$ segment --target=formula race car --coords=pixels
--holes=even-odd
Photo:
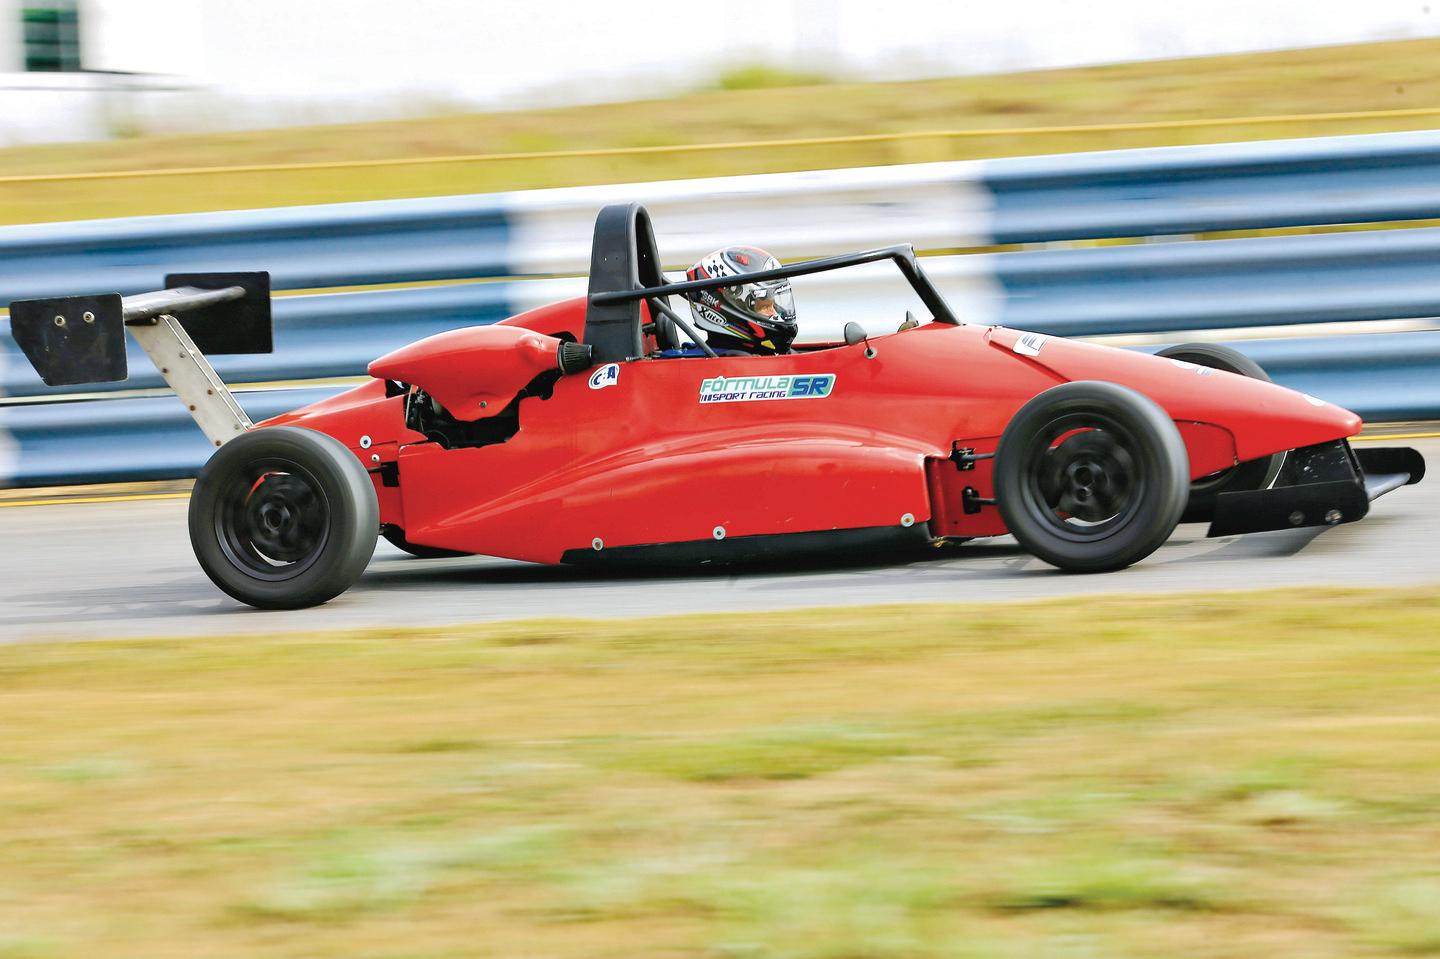
[[[371,362],[369,384],[253,426],[203,357],[209,352],[263,352],[270,348],[269,279],[265,273],[169,275],[161,292],[21,301],[11,305],[13,335],[45,381],[55,385],[125,379],[124,329],[136,336],[217,449],[199,474],[189,506],[189,533],[201,567],[226,594],[258,608],[296,608],[324,603],[347,589],[366,568],[379,534],[413,555],[480,554],[541,563],[662,565],[736,563],[830,554],[861,555],[894,547],[1011,534],[1031,553],[1066,571],[1115,571],[1148,557],[1182,521],[1208,521],[1211,536],[1352,522],[1365,516],[1374,497],[1422,478],[1425,462],[1413,448],[1350,448],[1360,417],[1324,401],[1272,384],[1258,366],[1232,349],[1194,343],[1151,355],[957,320],[908,245],[800,262],[746,275],[747,283],[794,277],[879,261],[893,261],[933,319],[873,339],[850,323],[842,341],[766,356],[715,355],[670,300],[736,283],[734,278],[666,279],[646,210],[633,204],[606,206],[596,220],[588,296],[521,313],[495,325],[445,331]]]

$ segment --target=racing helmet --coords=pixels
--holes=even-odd
[[[758,354],[788,353],[798,330],[790,280],[782,278],[697,291],[687,294],[696,326],[705,331],[709,346]],[[745,274],[780,268],[780,262],[766,251],[753,246],[727,246],[703,257],[686,274],[692,280],[731,276],[743,278]]]

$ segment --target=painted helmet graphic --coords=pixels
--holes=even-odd
[[[697,291],[688,295],[695,324],[706,333],[709,346],[760,354],[787,353],[798,331],[790,280],[782,279],[745,283],[742,278],[747,274],[779,268],[780,262],[766,251],[750,246],[728,246],[701,258],[686,274],[690,280],[734,276],[743,280],[732,286]]]

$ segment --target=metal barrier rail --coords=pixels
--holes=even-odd
[[[1024,329],[1071,335],[1155,332],[1434,317],[1440,314],[1440,227],[1196,242],[1183,242],[1003,255],[995,258],[995,277],[1003,291],[1002,323]]]
[[[260,210],[0,227],[0,302],[92,290],[132,293],[148,289],[166,272],[269,269],[276,289],[308,289],[452,279],[584,272],[589,266],[589,222],[604,203],[637,200],[650,206],[662,249],[676,264],[688,263],[739,235],[785,259],[909,241],[922,249],[949,249],[1017,243],[1261,228],[1290,225],[1440,218],[1440,131],[822,171]]]
[[[0,409],[0,435],[9,434],[15,446],[7,486],[44,486],[80,483],[169,479],[193,476],[214,450],[173,396],[89,402],[42,404]],[[282,390],[239,394],[237,398],[255,422],[338,393],[339,389]],[[0,448],[0,467],[5,453]]]
[[[0,301],[52,295],[152,289],[166,272],[269,269],[280,291],[505,277],[494,281],[277,297],[275,305],[276,354],[216,358],[222,375],[235,382],[274,382],[360,374],[370,359],[396,346],[444,329],[494,321],[527,307],[583,291],[583,280],[541,277],[587,269],[592,218],[604,203],[635,199],[650,205],[665,253],[677,265],[736,239],[765,246],[785,258],[900,242],[934,250],[1197,231],[1440,217],[1440,135],[1440,131],[620,185],[485,195],[0,228]],[[926,264],[963,319],[1073,336],[1440,317],[1440,229],[1417,228],[1250,239],[1175,242],[926,257]],[[50,395],[15,350],[6,327],[0,335],[0,435],[0,486],[192,474],[208,451],[170,398],[23,404]],[[1378,419],[1440,416],[1440,332],[1248,341],[1244,347],[1285,382]],[[827,339],[852,319],[878,334],[894,327],[907,307],[900,284],[863,271],[796,287],[807,335]],[[257,418],[320,396],[314,390],[246,395]],[[161,385],[137,352],[125,390]]]
[[[1440,130],[1423,132],[1151,149],[1002,160],[986,165],[985,182],[995,200],[994,242],[1023,243],[1064,239],[1130,237],[1299,226],[1440,218]]]
[[[1083,336],[1434,317],[1440,312],[1440,228],[1414,229],[925,258],[925,265],[963,320],[1065,335]],[[214,364],[228,382],[282,381],[360,374],[373,357],[432,333],[459,326],[491,323],[531,306],[584,293],[584,279],[494,282],[276,298],[274,307],[276,352],[267,356],[217,356]],[[908,288],[887,265],[795,281],[807,339],[837,339],[845,322],[854,321],[876,334],[892,329],[907,308],[920,310]],[[64,392],[45,387],[22,357],[0,365],[0,394],[23,398]],[[96,391],[161,387],[163,382],[133,343],[129,381],[89,388]],[[0,323],[0,355],[14,348]]]

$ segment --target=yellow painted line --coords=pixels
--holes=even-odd
[[[208,175],[316,171],[402,166],[674,154],[718,151],[900,142],[929,139],[967,139],[1081,133],[1096,133],[1313,122],[1414,118],[1440,116],[1440,107],[1391,110],[1150,121],[1107,124],[917,131],[824,137],[627,147],[614,147],[564,151],[536,151],[344,161],[310,162],[73,173],[0,176],[0,184]]]
[[[192,495],[188,492],[177,492],[173,493],[146,493],[120,494],[101,496],[80,496],[76,497],[58,496],[52,498],[0,501],[0,508],[78,504],[93,504],[151,500],[188,499]]]
[[[149,398],[175,395],[167,386],[126,390],[103,391],[16,397],[0,397],[0,407]],[[243,393],[288,390],[300,390],[358,386],[375,380],[369,376],[353,376],[315,379],[226,384],[231,393]]]
[[[1440,438],[1440,431],[1435,432],[1393,433],[1376,433],[1350,437],[1351,442],[1431,439]]]
[[[374,382],[374,378],[366,375],[336,377],[299,380],[265,381],[250,383],[227,384],[231,392],[262,391],[352,386]]]

